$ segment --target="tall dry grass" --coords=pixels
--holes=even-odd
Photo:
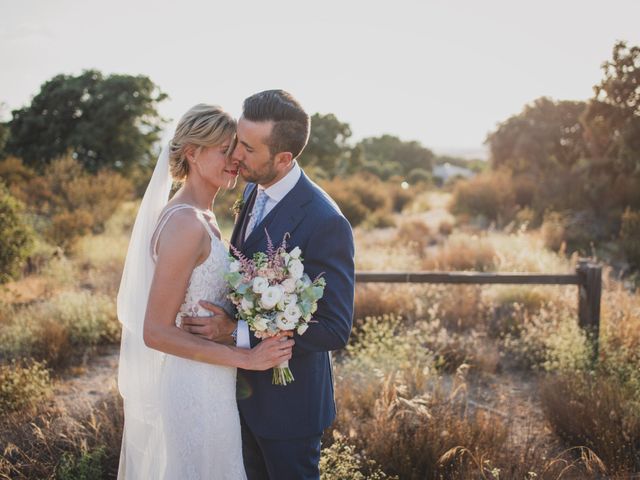
[[[405,325],[398,317],[368,318],[356,336],[356,340],[336,365],[336,398],[338,405],[338,417],[326,439],[329,444],[335,436],[354,446],[362,457],[375,463],[387,474],[409,479],[476,478],[586,478],[590,468],[594,471],[601,468],[596,457],[587,452],[584,458],[574,458],[572,452],[554,451],[525,439],[525,445],[515,442],[509,417],[497,414],[492,409],[480,408],[469,399],[468,363],[460,365],[452,377],[443,376],[437,362],[438,355],[430,346],[433,330],[416,325]]]
[[[74,418],[67,412],[55,406],[42,405],[35,416],[26,415],[0,416],[0,436],[2,443],[3,454],[0,458],[0,478],[17,480],[55,478],[75,479],[79,478],[104,479],[116,477],[123,423],[123,413],[120,396],[114,391],[99,401],[79,418]]]
[[[554,431],[569,444],[588,447],[598,456],[609,471],[617,476],[631,476],[640,472],[640,404],[638,400],[638,392],[614,378],[582,372],[575,372],[569,375],[552,376],[543,383],[541,393],[542,405],[546,416]]]

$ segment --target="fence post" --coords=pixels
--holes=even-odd
[[[598,358],[601,295],[602,291],[602,267],[586,259],[580,259],[576,268],[576,271],[580,281],[578,285],[578,294],[579,326],[585,330],[592,341],[593,349],[593,359],[595,362]]]

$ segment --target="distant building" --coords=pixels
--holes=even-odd
[[[434,179],[436,179],[438,183],[443,184],[456,177],[469,178],[475,175],[475,174],[472,170],[454,165],[447,163],[436,165],[433,169],[433,175]]]

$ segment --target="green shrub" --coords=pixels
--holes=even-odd
[[[29,254],[34,241],[34,236],[32,231],[25,223],[22,218],[22,214],[23,208],[19,201],[11,196],[4,185],[0,182],[0,283],[4,283],[18,275],[20,270]]]
[[[66,249],[73,245],[78,238],[88,234],[91,230],[94,220],[89,212],[80,207],[75,212],[67,211],[54,215],[51,220],[51,224],[46,233],[49,240]]]
[[[395,186],[391,191],[391,209],[395,212],[401,213],[405,208],[409,206],[415,197],[415,193],[414,189],[404,189],[400,186]]]
[[[13,318],[9,320],[0,333],[0,357],[29,356],[39,360],[46,360],[51,367],[65,366],[75,356],[80,356],[97,345],[118,342],[120,327],[116,317],[115,303],[112,297],[81,291],[79,292],[65,292],[48,301],[17,310]]]
[[[28,205],[31,212],[38,216],[37,224],[46,238],[67,249],[71,247],[79,237],[89,232],[98,233],[103,231],[105,223],[111,216],[121,202],[130,196],[133,190],[131,181],[112,171],[103,170],[94,175],[86,172],[75,158],[68,156],[54,161],[47,167],[43,176],[33,178],[20,189],[19,197]]]
[[[329,447],[322,450],[319,467],[321,480],[380,480],[398,478],[388,476],[376,466],[375,462],[366,459],[361,455],[357,454],[354,447],[346,443],[343,439],[339,438]]]
[[[452,211],[457,214],[465,214],[475,216],[482,216],[501,225],[508,223],[513,217],[516,211],[515,194],[510,174],[504,172],[494,172],[479,175],[470,179],[457,182],[453,191]]]
[[[428,225],[420,219],[412,219],[402,223],[397,230],[396,237],[399,244],[409,245],[416,254],[421,257],[425,254],[425,250],[431,240],[430,230]]]
[[[410,171],[407,176],[407,181],[412,185],[420,183],[432,183],[432,178],[433,180],[432,173],[428,170],[419,168],[415,168]]]
[[[28,182],[36,176],[36,174],[34,170],[24,165],[21,159],[16,157],[10,156],[0,162],[0,177],[10,189],[14,187],[20,188],[20,186]]]
[[[585,254],[590,253],[593,245],[608,238],[612,229],[611,218],[597,216],[594,212],[586,210],[578,211],[550,212],[545,213],[541,231],[545,244],[549,248],[556,251],[565,248],[567,252],[579,251]]]
[[[545,370],[549,372],[574,372],[588,368],[592,352],[590,343],[584,331],[579,326],[571,309],[564,311],[560,305],[543,308],[532,314],[522,312],[520,325],[515,327],[515,331],[506,333],[503,343],[504,350],[516,365],[525,368]]]
[[[394,176],[384,182],[374,175],[366,173],[349,177],[338,177],[321,182],[322,187],[334,199],[354,227],[369,217],[369,226],[376,226],[380,227],[393,226],[389,215],[390,211],[401,212],[413,202],[416,194],[416,189],[402,189],[401,184],[401,177]]]
[[[394,218],[389,212],[385,211],[376,211],[367,217],[366,222],[366,226],[369,228],[388,228],[395,227],[396,223]]]
[[[0,365],[0,413],[5,413],[29,407],[34,407],[40,401],[48,396],[51,392],[51,387],[49,373],[44,364],[36,361],[22,362],[16,362],[14,359],[9,365]]]
[[[560,251],[564,243],[565,243],[567,223],[564,215],[558,212],[549,211],[545,214],[541,229],[542,236],[545,247],[555,251]]]
[[[423,269],[430,270],[464,270],[487,271],[495,270],[498,262],[498,253],[493,245],[486,237],[470,236],[462,234],[457,234],[449,237],[444,245],[432,254],[424,258],[422,262]]]
[[[623,214],[621,221],[620,238],[623,250],[629,262],[636,267],[640,268],[640,211],[635,211],[627,208]]]
[[[64,454],[58,467],[56,473],[57,480],[93,480],[105,477],[102,465],[106,457],[106,452],[104,447],[100,447],[90,452],[85,451],[81,455],[77,457],[68,452]]]
[[[93,346],[103,343],[117,342],[120,328],[116,316],[114,299],[103,295],[95,295],[85,291],[78,292],[65,292],[53,298],[46,308],[49,317],[68,328],[72,344],[80,346]]]
[[[412,330],[409,334],[402,325],[402,319],[394,315],[384,315],[366,318],[364,322],[356,328],[355,336],[356,341],[347,346],[348,359],[344,364],[353,367],[357,366],[364,372],[376,369],[390,373],[419,364],[429,365],[433,359],[430,352],[426,348],[421,348],[423,339],[417,330]]]
[[[337,204],[344,215],[349,221],[352,227],[356,227],[366,219],[369,212],[365,206],[360,201],[359,197],[346,189],[335,186],[329,188],[325,187],[325,189]]]
[[[386,208],[388,199],[386,185],[378,177],[371,175],[360,175],[350,177],[345,186],[357,196],[362,204],[369,210],[373,212],[377,210]]]

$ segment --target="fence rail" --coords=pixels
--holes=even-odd
[[[578,285],[578,324],[586,331],[593,342],[594,360],[598,355],[598,341],[600,321],[600,309],[602,289],[602,267],[588,260],[579,260],[575,274],[505,273],[463,272],[356,272],[356,283],[431,283],[454,284],[522,284],[567,285]]]

